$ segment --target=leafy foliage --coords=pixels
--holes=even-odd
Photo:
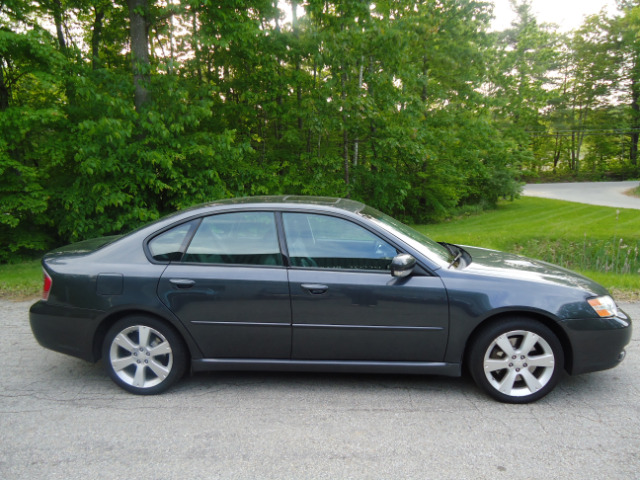
[[[282,193],[345,196],[361,200],[407,220],[422,221],[443,218],[458,208],[481,208],[518,195],[521,170],[533,175],[553,170],[637,171],[632,152],[638,138],[623,133],[624,142],[607,135],[589,136],[584,132],[617,119],[634,132],[637,122],[635,31],[638,7],[626,6],[622,18],[597,17],[565,41],[548,26],[537,24],[526,1],[513,4],[519,18],[508,32],[489,32],[491,4],[475,0],[392,0],[355,2],[243,0],[200,1],[190,0],[130,0],[126,2],[73,0],[38,2],[0,2],[0,261],[46,249],[55,244],[124,231],[176,209],[222,197]],[[559,133],[569,129],[579,136],[572,144]],[[617,104],[606,102],[617,94]]]

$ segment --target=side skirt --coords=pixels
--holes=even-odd
[[[329,361],[295,360],[231,359],[214,359],[213,358],[192,360],[192,371],[279,371],[302,372],[338,372],[342,373],[421,374],[429,374],[456,377],[461,376],[461,365],[456,363],[430,362],[382,362],[360,361]]]

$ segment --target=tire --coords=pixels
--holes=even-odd
[[[535,401],[547,395],[555,386],[564,367],[564,355],[560,341],[549,328],[537,321],[526,318],[514,318],[487,325],[475,338],[468,355],[468,367],[472,377],[477,385],[496,400],[507,403],[523,404]]]
[[[151,316],[137,315],[123,318],[115,323],[108,331],[103,342],[102,356],[107,372],[114,382],[128,392],[143,395],[159,394],[165,391],[184,375],[187,364],[187,350],[181,337],[172,328],[162,321]]]

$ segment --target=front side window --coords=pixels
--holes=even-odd
[[[374,234],[362,227],[345,219],[323,215],[298,213],[283,213],[284,227],[290,259],[293,266],[339,269],[378,270],[386,271],[390,269],[391,260],[398,252],[394,247]]]
[[[268,265],[283,265],[277,235],[274,214],[269,212],[236,212],[209,216],[203,219],[189,246],[183,259],[185,263]]]

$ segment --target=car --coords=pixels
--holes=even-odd
[[[95,363],[101,358],[112,381],[130,393],[145,395],[164,392],[189,371],[234,370],[460,375],[466,367],[479,388],[500,402],[529,403],[549,394],[565,370],[572,375],[612,368],[623,360],[632,329],[631,319],[619,308],[605,288],[583,276],[544,262],[488,249],[437,242],[373,208],[353,200],[321,197],[271,196],[220,200],[175,213],[123,236],[113,236],[79,242],[47,253],[42,260],[44,276],[43,298],[30,307],[30,323],[35,338],[44,347]]]

